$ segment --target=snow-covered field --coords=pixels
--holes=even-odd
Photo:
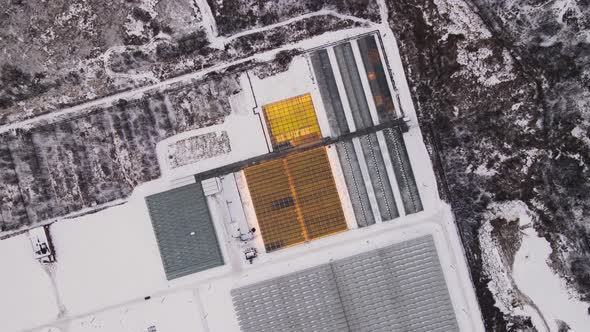
[[[191,291],[182,291],[164,296],[150,299],[130,305],[121,307],[85,317],[71,322],[68,331],[73,332],[91,332],[98,331],[121,332],[136,332],[150,331],[149,327],[155,327],[155,331],[192,331],[197,332],[206,331],[201,327],[200,310],[196,294]]]
[[[489,286],[496,301],[496,306],[506,314],[526,316],[531,317],[532,323],[538,331],[553,331],[558,332],[564,323],[573,331],[586,331],[590,325],[590,315],[588,315],[588,304],[581,301],[576,293],[566,285],[566,281],[556,274],[549,265],[549,255],[553,252],[546,239],[538,235],[533,226],[533,220],[536,216],[521,201],[509,201],[491,208],[490,216],[494,218],[503,218],[505,222],[518,222],[519,232],[518,236],[520,243],[515,243],[516,249],[513,264],[508,260],[508,254],[500,250],[500,245],[492,234],[493,227],[489,221],[481,228],[480,237],[485,268],[491,279]]]
[[[527,295],[536,306],[551,331],[559,331],[559,321],[563,322],[574,331],[587,331],[590,327],[590,316],[588,312],[588,304],[579,300],[577,295],[567,287],[566,282],[553,271],[548,264],[550,255],[552,251],[550,245],[545,238],[539,236],[530,223],[524,225],[522,244],[516,255],[513,270],[513,277],[520,291]],[[533,322],[538,331],[543,331],[543,324],[533,317]]]
[[[75,219],[53,224],[51,230],[57,255],[55,279],[63,303],[70,314],[77,314],[118,303],[130,298],[150,295],[153,290],[162,287],[162,277],[163,270],[159,262],[160,258],[144,203],[141,199],[132,199],[126,204],[104,210],[100,212]]]
[[[157,331],[211,331],[239,331],[237,319],[233,313],[230,290],[237,287],[325,263],[337,259],[387,246],[391,244],[429,234],[434,236],[460,326],[465,331],[479,331],[478,308],[470,288],[462,287],[469,281],[466,267],[460,255],[460,246],[451,244],[453,236],[446,227],[453,226],[449,206],[440,205],[438,209],[399,220],[347,232],[269,254],[265,254],[251,266],[244,262],[240,269],[228,270],[227,266],[215,272],[216,278],[205,278],[195,275],[184,278],[179,282],[166,282],[155,246],[155,240],[148,244],[151,234],[144,234],[145,229],[150,227],[148,218],[137,218],[142,214],[131,203],[97,213],[96,218],[62,223],[53,237],[60,240],[56,252],[72,252],[56,263],[56,279],[63,304],[66,310],[65,316],[48,326],[69,331],[146,331],[149,326],[157,326]],[[56,317],[57,305],[54,301],[37,312],[48,314],[36,321],[20,321],[21,325],[14,325],[16,331],[25,326],[37,325],[45,319],[49,322]],[[106,235],[115,231],[121,234],[108,241],[94,234]],[[224,228],[219,222],[228,222],[217,212],[215,219],[217,229]],[[15,291],[21,291],[29,285],[17,281]],[[115,224],[138,219],[122,227]],[[102,224],[103,218],[110,218],[114,222]],[[99,226],[104,226],[105,231],[98,231]],[[100,259],[102,253],[109,256]],[[144,296],[152,296],[148,301]]]
[[[33,258],[33,250],[29,238],[25,235],[19,236],[0,241],[0,323],[2,331],[18,331],[24,328],[41,324],[55,319],[58,313],[58,309],[53,286],[49,275],[38,261]]]
[[[253,109],[267,103],[307,92],[311,92],[323,136],[329,136],[329,129],[318,91],[305,57],[294,59],[289,71],[263,80],[252,78],[252,88],[244,85],[242,91],[253,91],[256,99],[246,93],[237,95],[232,104],[232,113],[223,124],[178,135],[160,143],[157,148],[163,178],[138,186],[127,203],[92,214],[56,223],[50,226],[58,261],[52,266],[51,278],[32,257],[27,237],[22,235],[0,242],[0,265],[10,273],[0,273],[0,289],[11,296],[0,298],[1,313],[15,312],[1,320],[7,322],[10,332],[29,328],[33,331],[115,331],[148,331],[149,326],[157,326],[157,332],[208,331],[240,331],[231,301],[230,290],[237,287],[378,248],[426,234],[433,234],[461,331],[483,331],[481,316],[450,208],[440,201],[432,168],[420,133],[393,35],[386,24],[379,27],[386,40],[386,52],[392,66],[395,84],[400,91],[401,104],[410,121],[410,131],[404,135],[424,206],[423,212],[365,228],[353,230],[267,254],[260,251],[260,257],[250,266],[243,258],[242,247],[231,236],[236,231],[222,200],[208,199],[226,265],[172,281],[166,280],[144,199],[147,195],[179,186],[178,179],[191,179],[189,175],[269,152],[262,122]],[[176,168],[166,167],[167,149],[170,143],[214,131],[227,131],[231,152]],[[11,311],[13,298],[21,301],[19,310]],[[252,211],[246,200],[244,216],[252,218]],[[243,186],[239,174],[236,179],[237,187]],[[42,297],[44,301],[36,301],[32,298]],[[230,181],[224,185],[231,187],[234,183]],[[247,84],[245,75],[241,84]]]

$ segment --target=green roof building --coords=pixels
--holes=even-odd
[[[177,278],[219,266],[224,264],[215,230],[201,183],[199,182],[146,197],[146,201],[166,274],[168,280]]]

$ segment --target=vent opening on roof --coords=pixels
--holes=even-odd
[[[291,197],[286,197],[273,201],[271,204],[273,209],[276,210],[294,206],[295,203],[293,198]]]

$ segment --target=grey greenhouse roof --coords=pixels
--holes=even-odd
[[[201,183],[196,183],[146,197],[146,201],[166,274],[168,280],[177,278],[222,265],[223,259],[214,227]]]
[[[458,332],[459,328],[433,240],[432,236],[426,236],[376,250],[233,290],[232,297],[242,332],[289,331],[332,331],[336,332],[351,331],[400,331],[429,332],[433,331]]]

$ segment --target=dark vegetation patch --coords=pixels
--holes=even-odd
[[[288,50],[286,51],[281,51],[277,53],[273,61],[263,64],[265,65],[256,66],[252,71],[254,75],[261,79],[278,74],[279,73],[287,71],[292,60],[297,55],[301,54],[301,50]]]
[[[137,101],[119,100],[115,105],[105,108],[98,108],[78,117],[42,124],[30,129],[21,129],[1,135],[0,144],[0,190],[1,194],[0,224],[3,230],[9,230],[78,211],[83,208],[97,207],[114,200],[127,197],[138,184],[157,178],[160,174],[155,148],[156,144],[167,137],[185,131],[220,123],[230,113],[229,97],[240,91],[236,73],[227,73],[223,75],[214,75],[189,85],[151,94]]]
[[[541,120],[547,157],[537,164],[532,171],[539,175],[533,191],[526,201],[531,209],[540,214],[539,229],[550,242],[553,248],[551,259],[557,271],[590,300],[590,264],[580,263],[590,261],[590,235],[588,224],[590,217],[590,146],[582,140],[590,133],[590,87],[587,79],[590,72],[590,44],[585,37],[590,30],[590,9],[586,0],[568,3],[566,11],[550,6],[537,6],[523,13],[522,1],[492,5],[488,1],[474,0],[481,16],[498,37],[520,60],[521,67],[526,76],[537,85],[539,106],[543,113]],[[580,137],[574,137],[572,129],[580,132]],[[514,16],[519,17],[519,22],[512,20]],[[533,199],[542,204],[538,204],[533,204]]]
[[[25,100],[33,96],[46,92],[55,82],[47,81],[43,73],[32,74],[24,72],[19,68],[9,64],[3,64],[0,68],[0,109],[10,107],[20,101]]]
[[[555,268],[584,294],[590,293],[590,248],[587,223],[590,219],[589,150],[587,145],[572,135],[572,129],[579,128],[588,133],[588,88],[583,84],[587,73],[589,54],[584,43],[579,43],[576,32],[588,28],[588,11],[575,10],[577,23],[556,24],[551,6],[538,6],[536,15],[520,13],[519,2],[502,3],[515,6],[508,9],[499,4],[476,0],[485,23],[493,32],[494,37],[487,39],[470,38],[457,34],[442,38],[451,23],[446,15],[441,14],[432,0],[389,1],[390,24],[398,38],[400,49],[426,143],[430,150],[443,197],[451,203],[460,230],[487,330],[492,331],[521,331],[532,327],[529,318],[504,316],[494,305],[494,299],[487,286],[489,280],[482,270],[481,249],[478,240],[478,231],[491,203],[520,199],[541,217],[535,228],[550,241],[554,250],[552,257]],[[514,80],[487,87],[476,80],[460,74],[463,67],[457,60],[457,50],[461,47],[468,50],[490,49],[494,55],[481,63],[492,66],[506,48],[514,61]],[[508,244],[515,239],[516,226],[496,220],[494,231],[508,253],[514,249]],[[469,171],[483,165],[496,171],[496,175],[482,176]],[[553,38],[556,43],[546,43]]]
[[[68,58],[55,58],[47,71],[43,61],[31,59],[28,63],[13,61],[16,57],[7,59],[8,68],[0,79],[0,124],[14,122],[80,103],[93,98],[98,98],[150,84],[154,79],[162,80],[250,56],[331,31],[356,27],[359,23],[330,16],[313,17],[294,22],[288,25],[234,39],[221,49],[211,47],[204,31],[191,20],[191,16],[184,13],[193,9],[177,6],[189,0],[176,2],[160,2],[155,8],[161,12],[154,19],[149,12],[132,6],[125,9],[124,13],[144,24],[144,34],[140,36],[121,36],[122,25],[111,31],[97,22],[96,35],[83,37],[90,43],[84,52],[78,48],[84,45],[69,41],[67,45],[79,45]],[[107,46],[121,45],[111,50],[105,64],[101,57]],[[98,12],[102,10],[109,14],[111,10],[91,1],[91,8]],[[170,34],[170,38],[153,38],[159,31]],[[6,26],[24,24],[20,21],[10,21]],[[118,13],[111,19],[128,20]],[[32,7],[17,15],[22,16],[37,7]],[[177,16],[169,15],[169,11],[178,12]],[[7,12],[11,13],[16,9],[9,7]],[[62,65],[68,70],[58,70]],[[41,53],[38,58],[47,59]],[[184,28],[183,22],[192,30]],[[77,27],[69,26],[74,32]],[[110,75],[109,70],[118,75]],[[143,45],[150,40],[149,46]]]
[[[494,305],[494,299],[487,286],[489,280],[482,270],[481,253],[478,237],[478,232],[490,202],[520,198],[524,180],[534,181],[538,175],[523,176],[526,160],[524,152],[534,147],[542,146],[540,132],[534,128],[527,128],[528,132],[516,125],[516,121],[521,114],[510,111],[514,104],[521,103],[520,112],[529,112],[532,117],[538,116],[536,94],[536,86],[517,73],[514,80],[492,86],[484,86],[475,78],[460,74],[464,66],[456,60],[459,48],[474,52],[483,47],[490,49],[493,54],[502,54],[503,47],[494,39],[475,39],[456,33],[443,38],[446,33],[446,27],[452,24],[446,15],[441,15],[432,0],[389,2],[390,25],[396,34],[416,106],[425,142],[430,151],[442,197],[451,203],[460,230],[487,330],[492,331],[508,331],[505,317]],[[481,165],[488,165],[498,172],[494,177],[484,177],[465,170],[474,169]],[[530,320],[520,317],[515,317],[511,320],[514,331],[530,326]],[[484,65],[504,64],[501,57],[493,56],[485,60]],[[510,232],[497,228],[496,233]],[[506,157],[499,160],[498,155]]]

